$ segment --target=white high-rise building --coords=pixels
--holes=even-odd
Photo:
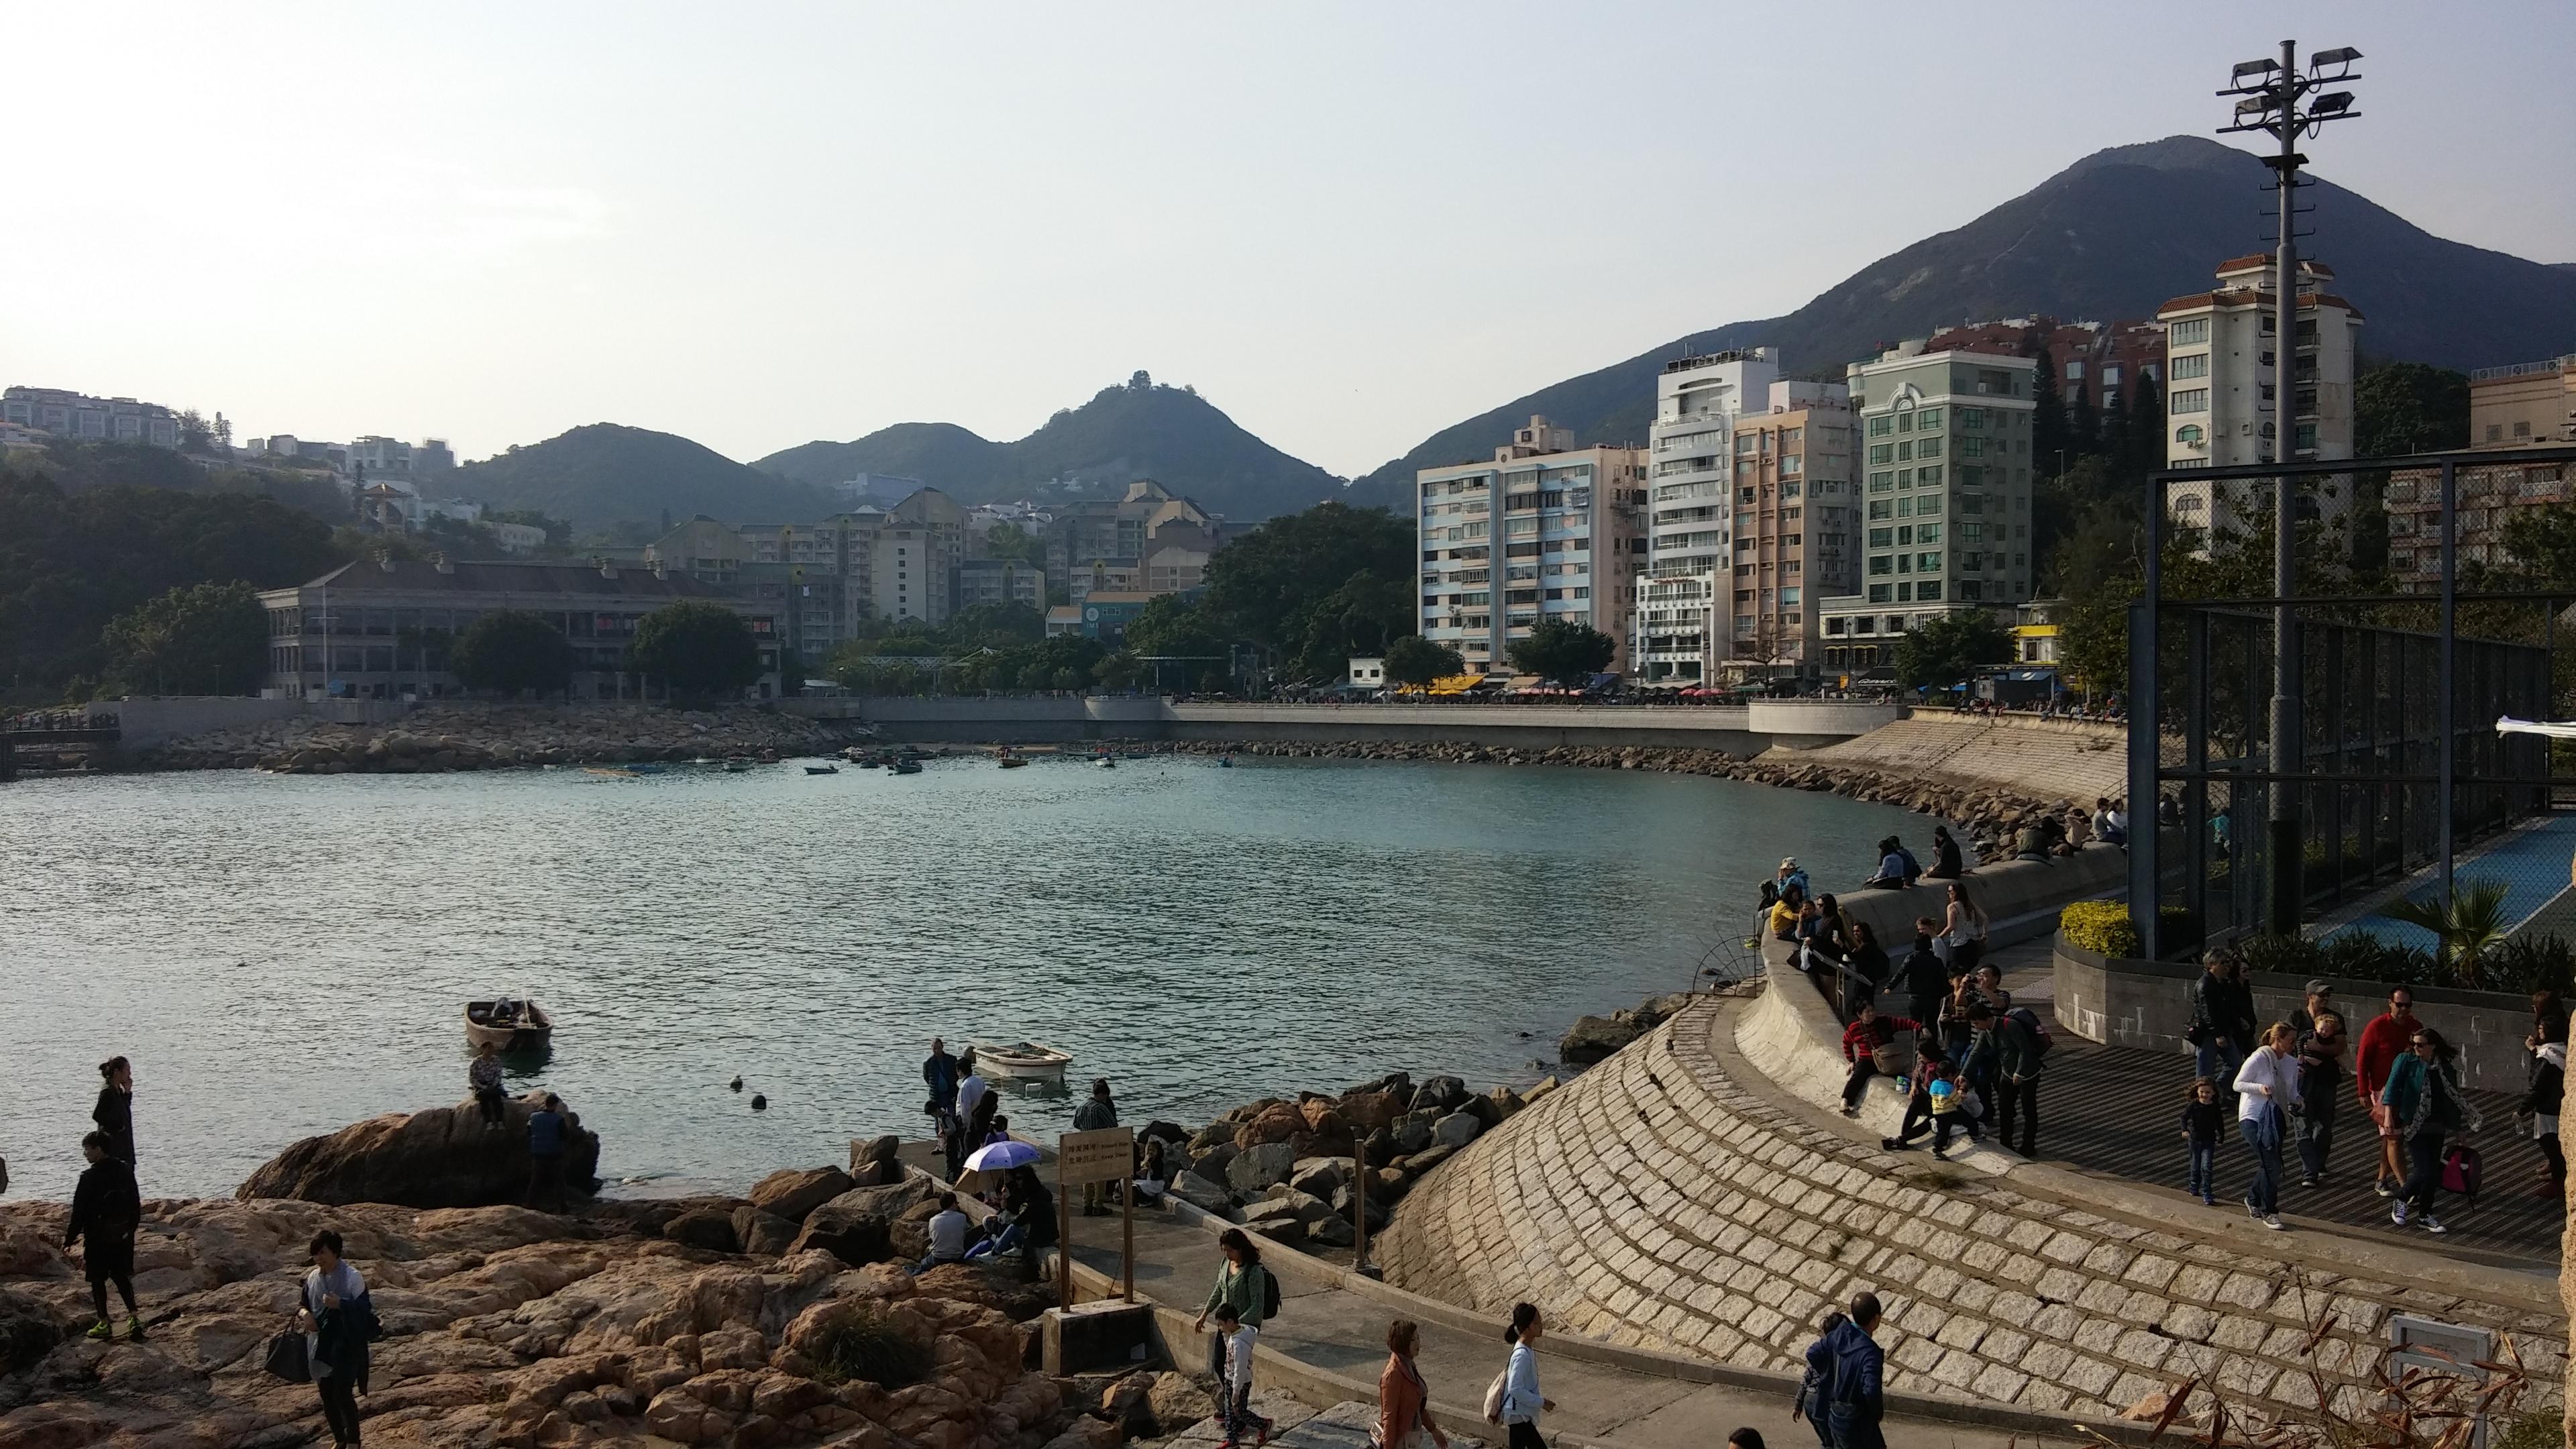
[[[1427,639],[1458,650],[1469,673],[1507,669],[1511,642],[1527,637],[1542,617],[1559,617],[1606,634],[1620,646],[1612,668],[1626,668],[1648,450],[1632,447],[1574,447],[1572,432],[1535,416],[1487,461],[1419,470],[1420,631]]]
[[[1637,681],[1650,687],[1689,685],[1713,680],[1731,648],[1733,433],[1735,418],[1747,411],[1764,412],[1778,369],[1774,351],[1760,348],[1673,360],[1658,377],[1656,413],[1648,449],[1646,555],[1632,629],[1630,657]]]
[[[2270,463],[2277,457],[2275,413],[2278,370],[2275,258],[2253,254],[2220,264],[2214,290],[2168,300],[2156,313],[2166,332],[2166,464],[2177,469]],[[2302,259],[2291,383],[2295,433],[2290,454],[2297,459],[2335,460],[2354,456],[2354,369],[2357,334],[2364,320],[2348,301],[2323,290],[2335,275],[2325,264]],[[2204,485],[2178,485],[2169,490],[2166,504],[2174,521],[2190,528],[2239,531],[2255,526],[2268,489],[2251,483],[2222,489]],[[2302,484],[2299,497],[2303,517],[2316,516],[2348,548],[2352,501],[2349,477]]]

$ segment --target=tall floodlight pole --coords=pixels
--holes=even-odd
[[[2274,170],[2278,209],[2275,270],[2274,435],[2269,461],[2289,462],[2296,454],[2298,265],[2295,224],[2295,194],[2305,157],[2295,149],[2302,134],[2313,135],[2327,122],[2357,116],[2351,91],[2316,92],[2358,78],[2349,69],[2361,53],[2349,46],[2311,53],[2308,74],[2298,71],[2295,40],[2283,40],[2278,59],[2249,60],[2233,67],[2230,87],[2216,94],[2238,98],[2234,120],[2219,133],[2260,132],[2275,138],[2277,153],[2262,159]],[[2267,925],[2275,935],[2296,935],[2301,914],[2303,849],[2297,776],[2301,768],[2301,725],[2295,609],[2296,486],[2287,474],[2276,475],[2274,490],[2276,611],[2273,691],[2270,703],[2270,875]]]

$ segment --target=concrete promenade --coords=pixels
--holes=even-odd
[[[1850,701],[1778,700],[1739,706],[1655,706],[1558,703],[1266,703],[1109,696],[799,699],[780,702],[780,710],[810,717],[860,719],[876,726],[889,739],[935,742],[1064,743],[1103,739],[1206,741],[1450,743],[1543,748],[1572,745],[1707,748],[1742,757],[1776,746],[1804,749],[1849,739],[1890,723],[1902,713],[1897,706]]]

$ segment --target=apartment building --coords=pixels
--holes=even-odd
[[[1940,613],[2018,604],[2034,597],[2031,545],[2033,358],[1971,351],[1927,351],[1915,340],[1848,369],[1861,485],[1859,591],[1823,598],[1819,649],[1826,672],[1863,674],[1892,660],[1894,638]]]
[[[1420,633],[1460,652],[1470,672],[1507,669],[1509,643],[1526,637],[1543,617],[1559,617],[1607,634],[1620,645],[1614,668],[1625,669],[1637,578],[1644,564],[1649,448],[1620,446],[1575,447],[1572,433],[1536,415],[1488,460],[1418,471],[1417,539],[1422,555]]]
[[[786,645],[809,662],[818,661],[857,636],[864,620],[887,619],[938,627],[958,608],[954,589],[965,558],[965,511],[938,489],[920,489],[890,509],[864,508],[838,513],[811,523],[726,525],[702,514],[678,526],[644,549],[644,559],[711,586],[731,589],[775,612]]]
[[[1646,551],[1630,628],[1630,672],[1647,687],[1676,687],[1713,681],[1731,652],[1733,426],[1739,416],[1766,408],[1778,361],[1772,348],[1756,348],[1673,360],[1658,376],[1655,420],[1650,424]]]
[[[1058,508],[1045,525],[1048,577],[1066,581],[1073,602],[1079,604],[1091,587],[1160,593],[1181,592],[1201,586],[1207,563],[1226,538],[1222,519],[1148,478],[1132,482],[1118,500],[1084,500]]]
[[[176,449],[182,442],[177,414],[168,408],[130,398],[100,398],[61,389],[12,386],[0,392],[0,422],[45,432],[67,442],[127,442]]]
[[[2066,321],[2046,314],[1990,320],[1937,331],[1927,340],[1924,351],[1974,351],[2045,358],[2060,397],[2071,406],[2080,391],[2102,413],[2124,406],[2130,389],[2141,381],[2161,379],[2165,346],[2163,327],[2148,321]]]
[[[951,608],[958,611],[982,605],[1018,604],[1042,610],[1046,607],[1047,581],[1044,572],[1017,558],[968,558],[953,567],[951,585]]]
[[[2548,360],[2475,370],[2470,375],[2470,448],[2493,454],[2494,460],[2456,468],[2454,526],[2459,564],[2509,567],[2513,562],[2503,546],[2504,523],[2518,510],[2576,501],[2576,480],[2567,464],[2522,464],[2514,458],[2516,449],[2576,442],[2576,353]],[[2430,588],[2440,579],[2441,498],[2438,469],[2398,469],[2389,476],[2383,496],[2388,523],[2390,572],[2407,585]]]
[[[2477,448],[2532,446],[2576,442],[2576,352],[2548,360],[2475,370],[2470,373],[2470,447]]]
[[[1854,468],[1854,416],[1847,384],[1786,381],[1771,384],[1768,411],[1739,418],[1734,429],[1731,607],[1726,674],[1730,679],[1815,674],[1820,663],[1821,599],[1850,592],[1860,587],[1861,502]]]
[[[2166,332],[2166,459],[2168,468],[2222,467],[2273,462],[2280,454],[2275,434],[2279,380],[2274,257],[2254,254],[2223,262],[2212,291],[2170,299],[2156,313]],[[2291,379],[2295,430],[2289,457],[2330,461],[2354,456],[2354,358],[2362,317],[2348,301],[2325,290],[2335,273],[2322,262],[2301,261]],[[2264,489],[2243,485],[2228,488],[2183,484],[2168,490],[2167,507],[2176,523],[2212,532],[2252,527]],[[2348,548],[2353,515],[2351,479],[2341,476],[2300,489],[2303,517],[2315,517]]]

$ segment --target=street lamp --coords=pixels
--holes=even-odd
[[[2357,79],[2349,67],[2362,56],[2356,48],[2340,47],[2311,53],[2309,74],[2299,73],[2295,40],[2283,40],[2277,58],[2240,61],[2231,71],[2231,85],[2215,94],[2238,99],[2233,122],[2219,133],[2262,132],[2277,141],[2277,153],[2261,158],[2274,172],[2278,199],[2275,298],[2274,458],[2286,460],[2296,454],[2295,392],[2298,294],[2294,196],[2306,158],[2295,149],[2303,133],[2314,136],[2325,123],[2357,116],[2349,90],[2317,95],[2323,87]],[[2270,704],[2270,769],[2273,776],[2268,823],[2271,860],[2268,924],[2275,935],[2296,935],[2300,916],[2302,847],[2297,788],[2301,731],[2294,608],[2296,528],[2293,479],[2277,474],[2274,487],[2276,612],[2273,692]]]

